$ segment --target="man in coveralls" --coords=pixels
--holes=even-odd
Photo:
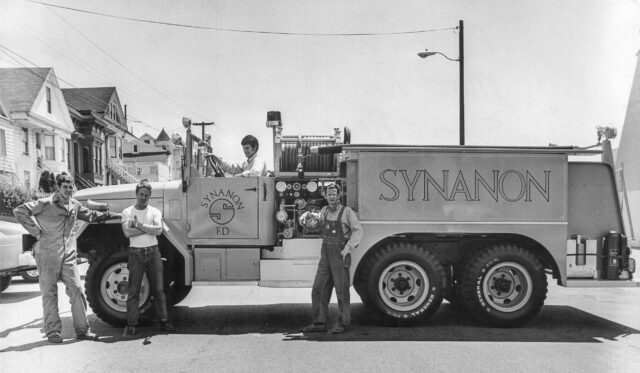
[[[343,333],[350,327],[350,289],[349,269],[351,261],[351,251],[357,247],[362,237],[362,227],[355,213],[350,207],[340,205],[340,191],[337,185],[332,184],[325,187],[325,197],[329,205],[322,208],[321,213],[322,238],[321,257],[318,267],[312,291],[312,303],[313,323],[301,329],[305,332],[327,331],[328,306],[334,286],[338,300],[339,316],[338,324],[330,331],[334,333]]]
[[[78,339],[97,340],[98,336],[90,331],[86,310],[87,305],[76,263],[77,253],[73,240],[75,239],[73,229],[77,219],[89,222],[95,222],[118,218],[121,214],[106,212],[100,212],[88,209],[72,198],[74,190],[74,181],[72,177],[65,173],[57,176],[57,184],[59,191],[51,196],[22,204],[14,209],[14,215],[30,234],[38,240],[34,248],[34,253],[39,274],[39,285],[42,295],[44,330],[50,343],[62,343],[61,331],[62,325],[58,310],[58,290],[57,283],[59,279],[66,285],[66,292],[70,299],[74,330]]]

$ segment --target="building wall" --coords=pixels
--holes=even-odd
[[[0,173],[5,174],[5,179],[7,173],[15,174],[15,158],[14,129],[13,125],[9,120],[4,118],[0,118],[0,130],[4,130],[5,138],[6,156],[0,155]]]

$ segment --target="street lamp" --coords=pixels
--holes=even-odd
[[[453,59],[440,52],[430,52],[426,48],[424,52],[419,52],[417,55],[422,58],[424,58],[438,54],[451,61],[459,62],[459,77],[460,87],[459,91],[460,99],[459,97],[460,107],[459,106],[460,114],[460,122],[459,126],[460,138],[460,145],[465,145],[465,125],[464,102],[464,52],[463,29],[463,22],[461,19],[457,28],[459,31],[459,55],[458,59]]]

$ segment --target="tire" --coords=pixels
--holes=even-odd
[[[96,316],[105,322],[116,327],[126,325],[127,316],[126,305],[128,286],[128,271],[127,267],[128,255],[127,251],[118,251],[109,256],[103,257],[91,264],[87,272],[85,280],[85,291],[88,302]],[[141,287],[140,302],[139,301],[141,315],[146,312],[151,308],[152,302],[148,277],[144,274]]]
[[[375,310],[391,321],[405,321],[416,322],[425,320],[436,312],[441,304],[446,288],[446,277],[444,269],[438,260],[432,254],[422,247],[408,243],[398,242],[392,243],[375,253],[367,260],[363,269],[363,278],[366,282],[367,295],[365,305],[372,305]]]
[[[485,249],[468,262],[462,275],[462,293],[464,305],[471,314],[483,323],[493,326],[502,327],[512,327],[521,326],[535,316],[543,306],[547,291],[547,278],[541,263],[529,250],[513,245],[496,245]]]
[[[24,270],[20,272],[21,277],[22,277],[26,282],[35,283],[39,282],[39,274],[37,269],[32,269],[34,270]]]
[[[10,285],[12,281],[12,276],[10,275],[6,275],[8,276],[4,276],[0,277],[0,292],[2,292],[7,289]]]

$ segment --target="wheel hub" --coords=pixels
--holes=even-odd
[[[392,290],[398,291],[401,295],[406,291],[410,289],[411,289],[411,283],[409,278],[407,278],[403,277],[402,273],[399,273],[397,278],[391,280],[394,286]]]
[[[512,288],[513,281],[512,280],[507,278],[503,273],[500,278],[494,278],[493,281],[492,289],[494,289],[500,296],[500,293],[505,293],[509,292]]]

